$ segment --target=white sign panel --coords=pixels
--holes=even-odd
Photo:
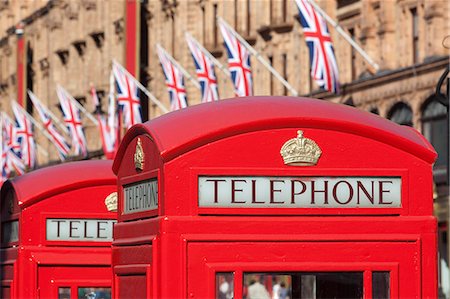
[[[199,207],[212,208],[216,207],[257,208],[397,208],[401,207],[401,177],[267,177],[245,176],[198,176]]]
[[[83,241],[102,242],[113,241],[113,225],[117,222],[116,220],[102,219],[72,219],[48,218],[46,221],[46,239],[50,241]]]
[[[17,242],[19,239],[19,220],[14,220],[16,221],[6,222],[3,224],[3,228],[2,241],[4,243]]]
[[[129,214],[138,212],[149,211],[153,210],[158,209],[158,182],[155,178],[154,180],[146,181],[124,187],[124,201],[123,214]]]

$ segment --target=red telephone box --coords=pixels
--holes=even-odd
[[[432,214],[432,165],[437,155],[428,142],[415,129],[400,126],[377,116],[350,107],[312,99],[277,97],[251,97],[203,104],[169,114],[132,128],[124,138],[112,169],[118,175],[118,223],[115,228],[113,246],[114,298],[256,298],[272,298],[276,292],[280,299],[287,295],[291,298],[437,298],[436,243],[436,222]]]
[[[116,179],[111,170],[111,161],[91,161],[73,162],[41,169],[6,182],[1,188],[1,298],[86,298],[91,299],[97,298],[111,299],[111,247],[113,225],[117,220],[116,212],[109,211],[105,203],[105,199],[113,199],[116,189]]]

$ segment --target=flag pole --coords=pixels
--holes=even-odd
[[[195,43],[202,53],[206,55],[221,71],[229,77],[231,76],[231,75],[228,69],[224,66],[207,50],[188,32],[185,32],[185,35],[187,39],[189,39]]]
[[[48,114],[58,125],[66,134],[69,134],[69,132],[66,126],[60,122],[58,118],[49,110],[51,109],[45,109]],[[36,99],[42,106],[44,106],[42,103],[32,91],[28,90],[28,95],[32,98]]]
[[[145,94],[149,97],[150,101],[151,100],[165,113],[169,112],[169,111],[154,95],[150,92],[132,75],[120,64],[114,60],[113,59],[113,63],[118,67],[125,73],[133,79],[136,84],[141,90]]]
[[[217,21],[229,29],[234,36],[248,49],[250,53],[256,57],[260,63],[264,65],[274,76],[276,78],[295,96],[298,96],[298,92],[275,70],[259,53],[258,51],[257,51],[243,38],[226,22],[220,17],[218,15],[217,20]]]
[[[179,68],[182,73],[191,81],[196,88],[201,89],[200,85],[197,80],[195,80],[179,63],[162,47],[159,43],[157,44],[156,45],[157,49],[163,52],[167,57],[175,66]]]
[[[98,122],[91,113],[87,111],[84,107],[67,92],[62,86],[58,85],[57,88],[58,88],[65,92],[69,98],[79,110],[83,112],[96,126],[98,126]]]
[[[342,27],[329,16],[325,13],[325,12],[319,5],[314,2],[314,0],[305,0],[308,2],[313,6],[315,10],[316,10],[336,29],[350,45],[357,50],[360,55],[374,68],[376,73],[379,69],[379,65],[373,61],[369,55],[347,34]]]

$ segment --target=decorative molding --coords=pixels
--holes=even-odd
[[[7,91],[8,85],[8,80],[6,79],[1,81],[0,82],[0,93],[5,93]]]
[[[444,14],[445,10],[442,6],[443,1],[442,3],[441,3],[437,1],[436,2],[430,1],[428,1],[426,7],[424,11],[424,19],[428,21],[436,17],[444,17]]]
[[[12,48],[10,44],[8,43],[6,43],[4,47],[3,45],[3,52],[5,56],[11,56],[12,54]]]
[[[67,64],[69,56],[69,50],[67,49],[60,49],[56,51],[55,52],[59,58],[62,64],[65,65]]]
[[[48,76],[49,74],[50,65],[48,59],[49,58],[44,58],[40,60],[39,59],[39,64],[41,72],[42,72],[44,77]]]
[[[388,71],[384,70],[380,71],[374,76],[367,78],[354,81],[343,85],[341,89],[341,94],[338,96],[342,96],[378,87],[384,84],[390,83],[401,80],[443,69],[448,65],[448,56],[444,56],[434,59],[436,60],[404,68]],[[336,95],[327,91],[317,90],[312,93],[303,95],[306,97],[312,97],[324,99],[334,98]],[[408,91],[400,86],[397,90],[392,92],[392,94],[401,94]],[[379,95],[380,90],[376,90],[377,94]]]
[[[55,18],[51,17],[48,15],[43,22],[44,27],[48,28],[51,32],[52,31],[56,29],[61,29],[62,27],[62,21],[60,20],[56,20]]]
[[[84,9],[88,11],[91,10],[96,10],[97,6],[96,1],[94,0],[81,0],[81,4]]]
[[[67,2],[63,8],[65,12],[66,17],[70,20],[76,20],[78,19],[79,11],[78,3],[70,1],[71,2]]]
[[[17,79],[16,74],[12,74],[11,76],[10,74],[9,80],[11,84],[11,85],[15,86],[17,81]]]
[[[72,43],[72,44],[80,57],[84,56],[84,54],[86,51],[86,41],[82,40],[77,40],[73,42]]]
[[[247,43],[251,45],[252,46],[256,44],[257,37],[253,35],[245,35],[241,36],[247,41]]]
[[[293,28],[293,23],[291,22],[277,22],[271,25],[271,29],[277,33],[284,33],[291,32]]]
[[[257,29],[258,34],[262,37],[265,42],[270,41],[272,39],[271,30],[271,26],[269,25],[263,25]]]
[[[205,45],[205,48],[210,52],[213,57],[218,58],[222,57],[223,53],[223,51],[222,47],[217,46],[215,47],[211,45]]]
[[[114,30],[115,34],[118,36],[119,40],[120,41],[124,39],[124,18],[120,18],[113,22]]]
[[[91,38],[92,38],[94,42],[97,47],[98,48],[102,48],[102,47],[104,43],[105,36],[103,31],[94,31],[89,34]]]
[[[168,18],[172,17],[175,15],[177,6],[179,5],[179,2],[176,0],[161,0],[161,8],[164,13],[165,13],[167,19]]]

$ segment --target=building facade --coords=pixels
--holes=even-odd
[[[422,0],[344,0],[316,1],[345,30],[379,66],[378,70],[371,65],[329,25],[337,59],[341,86],[339,95],[322,91],[311,78],[309,56],[294,0],[162,0],[124,1],[80,0],[28,1],[2,0],[0,4],[0,110],[11,115],[11,99],[17,99],[31,114],[36,115],[26,95],[26,89],[31,90],[59,117],[56,85],[64,86],[90,113],[94,111],[90,93],[91,85],[96,87],[105,111],[112,61],[116,60],[123,65],[166,106],[170,106],[163,75],[156,51],[156,45],[160,44],[195,78],[195,68],[185,38],[185,32],[189,32],[225,66],[226,52],[216,18],[222,17],[279,72],[300,95],[332,101],[375,113],[401,124],[411,126],[422,132],[435,147],[439,155],[435,168],[435,211],[439,221],[442,294],[450,296],[449,283],[447,233],[449,215],[448,208],[448,141],[447,108],[439,102],[435,94],[436,85],[449,64],[450,26],[450,2],[443,0],[428,1]],[[254,83],[253,95],[292,95],[255,57],[251,57],[251,64]],[[40,166],[58,162],[56,148],[38,131],[36,137],[41,149],[37,159]],[[84,116],[84,123],[91,152],[99,154],[101,145],[97,127]],[[216,68],[220,98],[224,99],[234,97],[233,85],[227,75]],[[164,112],[145,97],[142,101],[143,120],[155,118]],[[197,87],[186,78],[186,86],[189,105],[199,104],[201,96]],[[444,83],[441,92],[445,93],[447,88]]]

